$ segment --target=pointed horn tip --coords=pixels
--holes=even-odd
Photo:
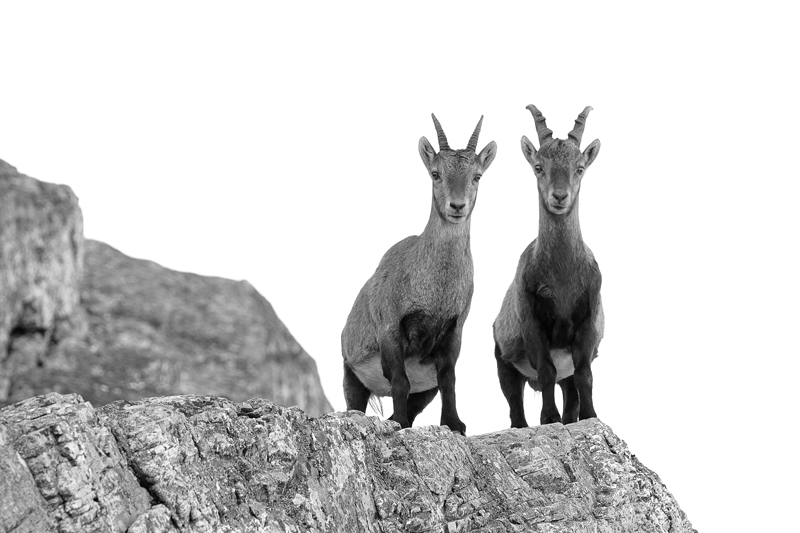
[[[482,114],[479,120],[467,145],[467,150],[477,151],[477,144],[482,125],[482,122],[484,117]]]
[[[446,136],[440,123],[433,112],[431,114],[437,133],[437,137],[439,144],[440,151],[443,150],[450,150],[449,144],[447,140]]]

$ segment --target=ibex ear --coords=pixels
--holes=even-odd
[[[594,160],[598,154],[600,149],[601,144],[599,140],[600,139],[596,139],[585,149],[582,155],[584,159],[584,164],[587,169]]]
[[[434,149],[427,139],[424,136],[420,138],[418,145],[419,152],[423,162],[429,172],[436,153]]]
[[[495,142],[491,141],[478,155],[478,159],[484,171],[488,169],[491,164],[496,156],[497,146]]]
[[[536,164],[537,152],[535,148],[529,139],[524,135],[523,135],[521,139],[521,146],[523,154],[526,159],[532,166]]]

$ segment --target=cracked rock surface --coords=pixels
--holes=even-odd
[[[25,531],[232,532],[497,532],[693,532],[691,524],[659,477],[641,464],[607,425],[595,419],[564,426],[560,424],[504,431],[465,438],[437,425],[400,430],[397,424],[356,412],[334,413],[311,419],[297,408],[282,408],[260,398],[239,403],[213,396],[175,396],[116,402],[96,410],[79,396],[51,394],[27,400],[0,410],[0,533]]]
[[[13,458],[6,463],[12,476],[21,480],[26,488],[22,494],[12,485],[1,496],[6,504],[15,501],[28,508],[15,512],[16,517],[12,521],[23,525],[21,531],[49,531],[70,532],[90,532],[123,531],[135,518],[149,507],[148,494],[139,484],[122,455],[109,429],[99,423],[96,411],[76,395],[64,396],[52,395],[37,397],[0,411],[0,427],[5,436],[0,442],[0,455]],[[1,531],[19,531],[11,526]]]

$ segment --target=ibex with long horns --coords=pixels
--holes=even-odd
[[[466,427],[457,414],[455,394],[455,365],[460,352],[462,329],[469,311],[473,290],[473,266],[470,248],[470,219],[475,203],[480,178],[496,156],[496,143],[492,141],[478,154],[476,150],[483,117],[478,123],[466,149],[456,150],[450,148],[439,121],[432,115],[438,138],[440,151],[436,152],[424,136],[419,141],[419,153],[432,181],[432,204],[429,220],[421,235],[408,237],[391,247],[382,258],[375,272],[358,294],[342,333],[342,352],[344,360],[344,393],[348,409],[365,410],[371,395],[392,397],[394,411],[390,418],[406,428],[411,426],[415,418],[440,390],[442,395],[441,424],[465,435]]]
[[[526,427],[523,400],[525,381],[542,393],[543,404],[539,423],[544,424],[562,421],[555,403],[554,388],[557,381],[563,392],[563,422],[568,423],[597,416],[593,405],[591,361],[596,358],[604,327],[604,316],[600,295],[601,275],[591,250],[582,240],[578,214],[580,185],[586,171],[599,153],[600,141],[595,139],[581,154],[580,144],[587,117],[592,108],[587,106],[579,116],[567,140],[554,139],[542,113],[534,105],[529,105],[537,130],[540,147],[538,152],[526,136],[521,139],[522,152],[536,175],[539,195],[539,236],[522,252],[514,279],[507,292],[494,326],[495,354],[501,388],[509,404],[512,427]]]

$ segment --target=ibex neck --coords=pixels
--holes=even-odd
[[[424,246],[436,249],[457,248],[469,253],[470,249],[470,231],[471,215],[468,215],[462,224],[453,224],[442,218],[434,204],[432,204],[429,220],[424,230],[420,236],[420,241]]]
[[[539,226],[537,242],[537,247],[542,253],[552,256],[558,256],[565,259],[586,253],[583,242],[579,222],[579,203],[577,198],[568,214],[560,215],[555,215],[549,212],[540,199],[539,212]]]

